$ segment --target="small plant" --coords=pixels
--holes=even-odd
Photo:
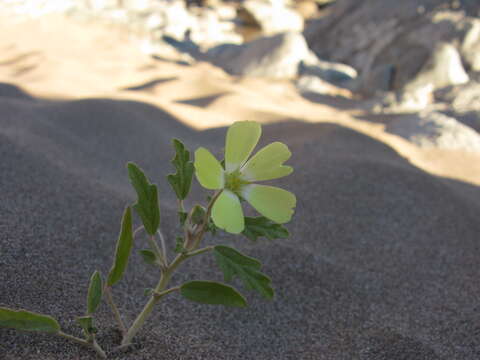
[[[261,262],[243,254],[231,247],[223,245],[200,246],[205,234],[209,232],[213,234],[219,229],[235,234],[242,234],[253,241],[261,237],[272,239],[288,237],[288,232],[281,224],[290,221],[297,200],[292,193],[276,187],[256,184],[255,182],[279,178],[290,174],[294,169],[282,164],[292,156],[286,145],[277,141],[268,145],[249,158],[257,144],[261,134],[261,125],[250,120],[233,124],[228,130],[226,138],[225,159],[221,163],[205,148],[196,149],[194,164],[190,158],[190,153],[179,140],[173,139],[176,154],[172,161],[177,173],[168,175],[167,179],[174,191],[178,200],[178,216],[183,232],[176,238],[175,257],[170,262],[164,238],[160,229],[160,212],[156,185],[150,183],[142,170],[132,162],[127,165],[129,177],[138,197],[137,202],[125,208],[113,263],[105,281],[98,270],[91,276],[88,290],[85,315],[75,318],[83,333],[83,339],[61,331],[59,323],[52,317],[24,310],[14,310],[0,306],[0,326],[23,331],[34,331],[54,334],[91,348],[102,358],[106,358],[106,353],[97,342],[94,314],[103,298],[110,306],[122,335],[121,348],[128,347],[151,313],[154,307],[166,295],[177,292],[186,299],[199,303],[243,307],[247,304],[245,299],[235,288],[222,283],[199,280],[187,282],[177,286],[168,287],[173,274],[182,262],[190,258],[209,252],[213,253],[227,283],[237,276],[247,289],[256,291],[267,299],[273,298],[274,292],[271,286],[271,279],[261,272]],[[127,327],[113,299],[112,289],[122,278],[126,270],[134,239],[144,231],[150,248],[139,251],[145,262],[159,267],[162,272],[156,287],[147,291],[149,299],[132,324]],[[183,202],[189,194],[194,173],[200,184],[205,188],[214,191],[205,207],[197,204],[187,211]],[[260,217],[245,217],[242,208],[242,201],[247,202],[260,213]],[[133,231],[132,206],[144,224]]]

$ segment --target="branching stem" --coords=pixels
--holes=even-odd
[[[189,252],[178,254],[173,261],[162,269],[162,273],[158,283],[148,301],[124,336],[120,347],[124,348],[130,345],[132,340],[141,328],[153,310],[154,306],[158,303],[163,296],[174,291],[180,290],[180,287],[176,287],[166,290],[165,290],[174,272],[182,262],[191,257],[213,250],[213,246],[209,246],[202,249],[196,250],[207,229],[210,216],[213,205],[216,200],[221,193],[221,191],[217,191],[212,198],[207,207],[207,210],[202,225],[192,234],[193,239],[187,238],[185,242],[189,243],[193,240],[193,246],[191,251]],[[154,238],[150,237],[150,240],[155,243],[157,251],[161,252]]]
[[[107,302],[111,308],[118,325],[119,328],[122,334],[124,337],[127,331],[126,326],[125,326],[118,308],[114,302],[110,286],[105,286],[104,291],[106,295]]]
[[[97,354],[100,358],[104,359],[108,358],[107,357],[105,353],[98,343],[96,342],[94,338],[93,338],[89,341],[67,334],[61,331],[60,331],[56,333],[57,335],[69,340],[75,342],[84,346],[92,348]]]

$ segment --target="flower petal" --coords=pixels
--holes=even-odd
[[[294,194],[288,191],[275,187],[254,184],[243,186],[241,194],[260,214],[278,223],[285,223],[290,221],[296,204],[296,198]]]
[[[212,209],[212,218],[216,226],[230,233],[238,234],[242,232],[244,228],[244,217],[242,208],[238,196],[228,190],[224,189],[215,202]]]
[[[208,189],[219,189],[223,188],[224,184],[224,171],[221,165],[215,157],[206,149],[201,147],[195,151],[195,160],[194,165],[196,172],[196,176],[198,180],[202,186]]]
[[[258,142],[261,135],[261,126],[259,123],[252,121],[239,121],[241,122],[236,122],[228,129],[226,137],[225,160],[225,168],[228,173],[232,172],[240,168],[248,158]]]
[[[242,178],[249,181],[258,181],[275,179],[289,175],[293,171],[293,167],[281,165],[290,158],[291,153],[286,145],[280,142],[275,142],[266,146],[260,150],[241,168]]]

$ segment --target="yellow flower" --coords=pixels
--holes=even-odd
[[[248,202],[262,215],[277,223],[286,223],[291,219],[296,203],[296,196],[290,192],[277,187],[256,184],[252,182],[269,180],[283,177],[288,175],[293,171],[292,167],[282,164],[291,157],[291,153],[286,145],[280,142],[274,142],[261,149],[253,157],[249,158],[261,135],[261,125],[253,121],[241,121],[233,124],[227,131],[225,151],[225,170],[215,157],[206,149],[202,147],[196,150],[194,163],[196,176],[201,185],[210,190],[222,190],[212,208],[212,218],[216,226],[228,232],[237,234],[242,232],[244,228],[244,216],[239,197],[243,198]]]

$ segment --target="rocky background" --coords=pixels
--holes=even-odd
[[[480,118],[478,114],[480,107],[480,18],[480,4],[474,0],[405,0],[401,1],[391,0],[247,0],[239,2],[212,0],[71,0],[59,1],[37,0],[3,0],[0,11],[18,18],[36,17],[53,12],[63,12],[74,18],[90,18],[127,27],[139,39],[142,50],[154,57],[167,58],[188,63],[209,62],[233,75],[291,80],[311,100],[336,104],[335,100],[345,100],[348,108],[360,110],[368,117],[373,114],[385,115],[374,119],[385,122],[387,130],[424,147],[457,148],[480,152]]]

